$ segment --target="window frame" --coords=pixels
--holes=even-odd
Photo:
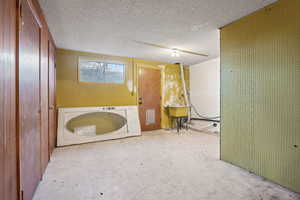
[[[125,85],[127,80],[127,63],[123,61],[108,59],[84,57],[80,57],[78,58],[77,69],[77,77],[78,83],[91,84],[112,84],[121,85]],[[80,67],[81,61],[82,61],[101,62],[113,64],[120,64],[124,65],[123,81],[122,83],[112,82],[104,82],[86,81],[81,81],[80,78]]]

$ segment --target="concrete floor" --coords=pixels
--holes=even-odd
[[[300,195],[267,181],[244,170],[219,160],[219,137],[215,134],[199,133],[191,131],[180,135],[166,131],[143,133],[143,136],[139,137],[74,146],[56,149],[42,182],[37,190],[34,200],[159,200],[300,200]]]

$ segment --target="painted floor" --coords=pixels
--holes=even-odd
[[[207,134],[190,131],[179,135],[174,132],[164,131],[146,132],[141,137],[87,144],[56,149],[42,181],[37,190],[34,200],[159,200],[300,200],[300,194],[293,193],[286,189],[263,179],[244,170],[219,160],[219,137],[215,134]]]

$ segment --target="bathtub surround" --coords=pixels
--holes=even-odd
[[[57,146],[62,146],[92,142],[109,140],[141,135],[141,133],[137,106],[117,106],[113,107],[89,107],[67,108],[60,108],[58,115],[58,129]]]
[[[171,125],[171,121],[165,108],[166,105],[184,103],[183,92],[180,77],[180,69],[178,65],[174,64],[160,62],[150,61],[139,59],[113,56],[68,50],[60,49],[56,53],[57,65],[57,105],[59,108],[70,107],[89,107],[112,106],[127,106],[138,105],[137,86],[138,69],[142,67],[152,67],[161,69],[162,104],[161,115],[162,122],[161,123],[162,128],[169,128]],[[78,82],[78,62],[80,58],[88,58],[102,60],[117,61],[126,65],[126,75],[124,84]],[[185,67],[185,73],[187,86],[189,87],[189,72],[187,67]]]

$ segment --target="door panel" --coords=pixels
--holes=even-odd
[[[140,68],[139,71],[139,112],[141,127],[142,131],[156,130],[161,128],[161,95],[160,97],[161,91],[161,77],[160,70],[153,69],[149,68]]]
[[[55,66],[55,50],[54,46],[50,41],[49,43],[49,150],[50,154],[52,153],[55,147],[56,141],[56,124],[55,97],[55,78],[56,80],[55,73],[56,75]]]
[[[15,63],[16,55],[16,0],[0,0],[0,200],[18,200],[17,175],[17,158],[16,123],[16,82],[16,61]]]
[[[20,185],[23,192],[23,200],[30,200],[32,197],[41,177],[41,155],[40,150],[41,146],[40,123],[40,28],[26,0],[22,0],[22,5],[19,38],[19,67],[18,78],[19,96],[18,100],[19,112],[19,124],[20,146]]]

